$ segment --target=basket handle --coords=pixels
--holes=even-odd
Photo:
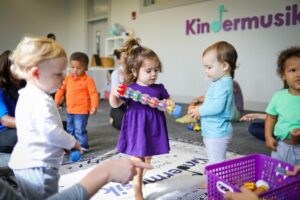
[[[230,186],[226,184],[221,181],[217,181],[216,186],[219,192],[223,193],[224,194],[228,191],[234,192],[234,191]],[[226,191],[225,191],[221,188],[225,188],[228,190]]]

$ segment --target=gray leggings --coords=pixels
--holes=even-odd
[[[13,170],[16,177],[17,183],[23,196],[27,199],[34,200],[40,200],[45,199],[50,196],[58,192],[58,186],[59,176],[58,169],[46,167],[38,167],[36,168],[32,168],[17,170]]]
[[[282,161],[288,163],[292,165],[300,164],[300,145],[289,145],[282,141],[278,141],[277,151],[273,151],[272,150],[271,157]]]

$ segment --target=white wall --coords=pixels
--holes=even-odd
[[[138,37],[142,39],[142,44],[151,48],[159,54],[164,66],[164,70],[160,77],[159,81],[163,82],[174,99],[183,102],[189,102],[191,98],[200,95],[205,94],[210,82],[205,76],[201,62],[201,54],[206,47],[220,40],[225,40],[233,44],[237,49],[239,56],[238,63],[240,66],[236,73],[236,79],[240,84],[242,88],[244,96],[246,109],[255,110],[264,110],[268,102],[276,90],[282,88],[282,82],[276,74],[276,60],[279,51],[292,45],[300,45],[300,39],[299,35],[300,27],[300,23],[296,26],[287,26],[277,27],[273,26],[268,29],[258,29],[238,31],[212,33],[186,36],[185,31],[185,21],[194,18],[201,18],[201,21],[211,22],[217,19],[218,15],[218,6],[220,1],[213,0],[189,5],[146,13],[139,13],[139,0],[112,0],[111,24],[118,22],[126,27],[134,28]],[[222,1],[228,11],[223,15],[223,19],[230,19],[263,15],[272,14],[279,12],[285,12],[286,5],[297,4],[300,12],[300,0],[254,0],[250,1],[230,0],[226,1]],[[130,15],[132,11],[137,11],[137,20],[131,20]]]
[[[28,0],[24,1],[20,0],[1,0],[0,5],[0,23],[1,29],[0,36],[0,53],[7,49],[13,50],[19,42],[25,35],[36,36],[45,36],[50,32],[56,33],[57,41],[64,47],[69,55],[75,51],[80,51],[87,52],[87,45],[86,0]]]
[[[56,34],[58,42],[65,47],[67,47],[69,42],[68,40],[69,22],[68,24],[69,16],[69,1],[53,0],[47,1],[49,0],[1,0],[0,5],[0,25],[1,29],[0,34],[0,53],[7,49],[13,50],[19,42],[25,35],[38,36],[46,36],[50,31]]]
[[[81,51],[87,53],[88,48],[87,31],[87,7],[86,0],[69,0],[69,7],[67,11],[68,15],[68,36],[67,34],[68,40],[68,45],[66,48],[68,52],[72,53],[76,51]]]

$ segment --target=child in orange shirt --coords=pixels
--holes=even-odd
[[[61,88],[56,92],[55,99],[57,106],[61,106],[65,92],[66,94],[67,116],[67,131],[77,139],[80,143],[82,151],[80,152],[83,153],[89,150],[88,137],[86,128],[88,120],[89,114],[93,114],[97,111],[99,100],[98,93],[96,89],[96,86],[92,78],[88,76],[85,72],[87,68],[89,60],[87,55],[81,52],[75,52],[70,56],[70,60],[71,72],[65,79],[63,84]]]

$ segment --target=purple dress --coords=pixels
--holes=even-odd
[[[166,123],[166,119],[163,111],[159,111],[157,108],[153,108],[148,105],[145,105],[139,102],[137,102],[131,99],[122,98],[128,106],[128,107],[123,118],[117,149],[120,152],[129,155],[139,157],[158,155],[168,153],[170,149],[169,144],[167,128]],[[138,90],[143,94],[147,94],[151,97],[155,97],[161,100],[169,98],[169,94],[162,84],[155,84],[148,86],[142,86],[135,83],[128,86],[134,90]]]

